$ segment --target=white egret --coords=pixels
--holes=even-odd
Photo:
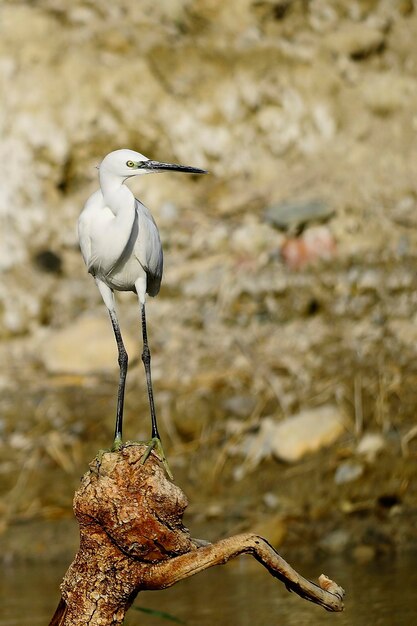
[[[157,451],[170,475],[158,430],[153,395],[150,362],[151,358],[147,337],[145,307],[146,294],[156,296],[159,292],[163,269],[163,254],[158,229],[150,212],[133,194],[124,183],[129,177],[165,171],[173,171],[196,174],[206,174],[205,170],[192,167],[154,161],[137,152],[125,148],[108,153],[98,167],[100,187],[87,201],[78,221],[78,228],[80,247],[88,271],[94,278],[109,313],[118,349],[118,361],[120,370],[113,449],[118,450],[122,443],[123,412],[125,385],[128,366],[128,356],[123,342],[115,306],[114,291],[132,291],[137,294],[141,310],[143,346],[142,358],[145,369],[151,419],[151,439],[143,459],[145,461],[153,448]]]

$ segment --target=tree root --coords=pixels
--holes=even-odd
[[[192,538],[182,522],[183,514],[188,503],[186,497],[179,487],[168,480],[154,453],[144,464],[140,463],[146,447],[140,444],[129,444],[114,452],[105,453],[90,464],[90,471],[85,474],[74,498],[74,511],[80,525],[80,547],[61,584],[61,599],[49,626],[114,626],[122,624],[126,612],[140,591],[163,589],[210,567],[224,563],[241,554],[251,554],[275,577],[284,583],[288,590],[331,611],[342,611],[344,590],[322,574],[317,585],[301,576],[261,537],[250,533],[233,536],[212,544]]]

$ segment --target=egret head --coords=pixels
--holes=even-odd
[[[208,171],[192,167],[154,161],[149,159],[139,152],[127,149],[120,149],[107,154],[99,166],[100,173],[108,172],[108,173],[123,179],[138,175],[168,171],[176,171],[185,173],[204,174]]]

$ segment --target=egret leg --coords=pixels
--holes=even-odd
[[[114,310],[109,310],[110,317],[118,349],[118,360],[120,371],[118,391],[117,400],[116,419],[114,440],[112,450],[118,450],[122,444],[122,438],[123,416],[124,404],[125,386],[128,367],[128,355],[123,342],[119,325],[116,313]]]
[[[126,378],[128,366],[128,356],[122,338],[116,312],[113,290],[98,278],[96,276],[95,281],[105,304],[108,310],[117,344],[118,352],[118,360],[120,371],[117,401],[115,435],[112,450],[119,450],[122,444],[122,437],[123,415],[125,387]]]
[[[148,343],[146,321],[145,304],[141,302],[142,331],[143,341],[143,348],[142,359],[145,370],[147,385],[148,396],[150,408],[152,430],[151,435],[151,440],[149,441],[147,449],[142,458],[142,464],[146,461],[152,451],[155,450],[159,457],[160,457],[169,477],[173,480],[173,476],[168,464],[162,445],[158,429],[156,415],[153,393],[151,373],[151,355]]]
[[[151,372],[151,355],[148,343],[146,322],[145,305],[141,304],[142,324],[143,347],[142,360],[144,365],[146,377],[149,402],[150,407],[152,430],[152,439],[160,439],[157,424],[155,408],[153,394]]]

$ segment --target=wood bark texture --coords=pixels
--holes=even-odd
[[[182,523],[183,514],[188,503],[183,491],[168,479],[156,456],[152,454],[143,465],[141,459],[146,447],[140,444],[126,444],[120,451],[101,454],[90,465],[90,471],[83,476],[80,487],[74,498],[74,511],[80,526],[80,547],[61,584],[61,599],[49,626],[114,626],[122,624],[126,612],[140,591],[166,588],[209,567],[222,564],[241,554],[251,554],[275,577],[282,581],[288,589],[330,611],[343,611],[343,589],[325,576],[321,576],[317,585],[302,577],[287,563],[278,554],[265,539],[250,533],[233,536],[213,544],[193,539]]]

